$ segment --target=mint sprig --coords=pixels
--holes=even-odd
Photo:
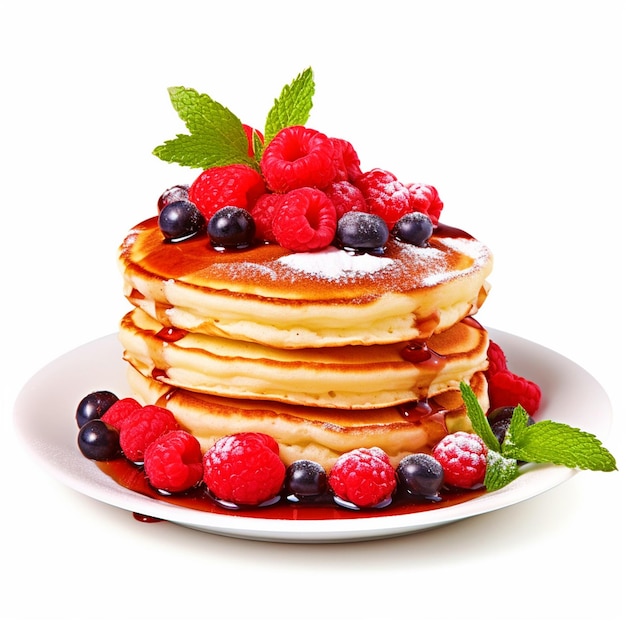
[[[253,133],[253,158],[248,153],[248,140],[240,119],[227,108],[206,94],[202,94],[193,89],[178,86],[167,89],[172,104],[190,134],[180,134],[155,148],[153,154],[165,161],[193,168],[207,169],[211,167],[235,164],[245,164],[257,169],[264,147],[257,135]],[[266,146],[284,127],[306,124],[310,114],[315,87],[311,67],[296,77],[290,84],[285,85],[266,118],[264,134]]]
[[[312,68],[308,68],[300,74],[288,85],[284,86],[278,99],[276,99],[272,108],[267,115],[264,132],[265,144],[269,144],[279,131],[286,127],[307,124],[313,104],[312,100],[315,90]]]
[[[484,484],[487,491],[495,491],[507,485],[519,476],[519,466],[516,459],[508,458],[493,450],[489,449],[487,457],[487,466]]]
[[[517,461],[540,463],[549,463],[573,468],[607,472],[617,470],[616,460],[594,435],[566,424],[545,420],[528,425],[528,414],[520,404],[514,410],[508,431],[501,446],[493,433],[488,420],[473,391],[467,383],[462,382],[460,389],[472,427],[476,433],[482,438],[489,450],[485,486],[489,492],[503,487],[518,476]]]
[[[248,141],[241,122],[231,111],[205,94],[201,94],[194,90],[183,87],[173,87],[168,90],[172,104],[189,131],[189,135],[178,134],[175,139],[169,140],[156,148],[153,153],[163,160],[194,168],[206,169],[210,167],[239,163],[255,166],[255,160],[248,156]]]

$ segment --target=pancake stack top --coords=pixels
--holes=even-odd
[[[199,439],[205,451],[223,435],[250,431],[267,433],[277,440],[284,463],[307,457],[329,468],[340,454],[361,446],[382,447],[395,465],[408,453],[428,450],[448,432],[471,429],[459,390],[462,381],[469,383],[485,411],[488,407],[488,333],[472,318],[486,298],[492,259],[489,249],[465,232],[439,223],[443,205],[434,186],[402,183],[388,170],[363,170],[352,144],[306,127],[313,87],[310,69],[286,86],[270,112],[263,134],[249,128],[212,98],[184,88],[170,89],[171,100],[190,131],[154,150],[159,157],[203,170],[191,184],[169,188],[159,200],[157,214],[133,228],[121,245],[120,260],[126,295],[134,308],[122,319],[120,336],[133,390],[143,402],[170,407],[180,424]]]

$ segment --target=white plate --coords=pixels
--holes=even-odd
[[[563,467],[527,465],[519,479],[499,491],[488,493],[470,501],[437,510],[369,518],[314,520],[279,520],[239,517],[193,510],[159,501],[123,488],[105,474],[92,462],[83,457],[76,445],[77,427],[74,416],[77,404],[84,395],[97,389],[109,389],[121,397],[130,393],[125,380],[125,367],[116,335],[110,335],[84,345],[60,357],[35,374],[21,391],[16,402],[14,414],[16,427],[27,447],[51,474],[68,486],[97,500],[137,513],[162,519],[205,532],[248,539],[282,542],[319,543],[358,541],[397,536],[425,530],[513,505],[545,492],[571,478],[577,471]],[[608,397],[597,381],[578,365],[553,351],[539,345],[500,331],[489,330],[491,337],[505,350],[511,370],[540,383],[545,401],[537,417],[566,423],[592,433],[602,440],[610,431],[611,409]]]

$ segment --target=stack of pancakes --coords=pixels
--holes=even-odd
[[[133,391],[142,402],[167,406],[185,429],[196,435],[205,451],[219,436],[246,431],[263,432],[277,439],[285,464],[304,457],[330,468],[338,455],[359,447],[377,446],[386,451],[394,464],[411,452],[427,451],[448,432],[471,429],[459,390],[460,381],[469,382],[485,410],[488,404],[486,379],[488,335],[472,318],[487,294],[492,257],[488,249],[465,232],[439,225],[425,248],[389,239],[384,256],[358,255],[333,248],[311,253],[294,253],[273,244],[232,251],[217,251],[201,236],[177,243],[166,242],[154,217],[133,228],[121,247],[120,259],[126,296],[134,307],[122,320],[120,334]]]

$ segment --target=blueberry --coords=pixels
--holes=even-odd
[[[511,406],[506,406],[497,408],[490,412],[487,417],[493,433],[501,444],[504,440],[506,434],[510,425],[512,417],[515,407]],[[529,415],[527,422],[529,426],[535,423],[533,419]]]
[[[355,211],[349,211],[340,218],[337,225],[336,237],[339,247],[361,252],[370,252],[376,254],[381,254],[389,236],[389,230],[383,219],[378,215]]]
[[[392,236],[397,239],[421,247],[425,247],[433,232],[433,225],[431,219],[425,214],[418,212],[413,212],[404,215],[397,221],[392,230]]]
[[[114,393],[104,390],[91,392],[83,398],[78,405],[76,412],[76,420],[79,427],[81,427],[87,422],[94,419],[100,419],[104,414],[119,398]]]
[[[217,211],[208,222],[207,231],[211,244],[217,248],[244,248],[249,246],[252,242],[255,232],[255,227],[254,220],[249,212],[241,208],[231,206],[227,206]]]
[[[175,201],[185,200],[185,201],[189,199],[189,185],[182,184],[180,185],[176,185],[164,191],[158,199],[157,204],[159,214],[165,206]]]
[[[399,486],[410,495],[421,496],[427,499],[437,501],[439,500],[439,492],[444,480],[444,474],[443,469],[439,461],[432,456],[424,453],[416,453],[407,456],[402,459],[398,465],[396,472]]]
[[[111,460],[121,455],[121,450],[119,440],[119,432],[116,428],[105,422],[99,419],[93,419],[84,424],[79,431],[77,440],[79,449],[85,457],[92,460],[101,461]]]
[[[158,219],[158,224],[162,233],[167,240],[175,242],[184,240],[195,235],[204,229],[206,223],[206,219],[194,204],[186,200],[179,200],[170,203],[165,206],[160,213]]]
[[[297,500],[309,499],[321,496],[327,491],[327,475],[321,464],[308,460],[298,460],[289,465],[286,472],[284,487],[288,497],[292,496]]]

